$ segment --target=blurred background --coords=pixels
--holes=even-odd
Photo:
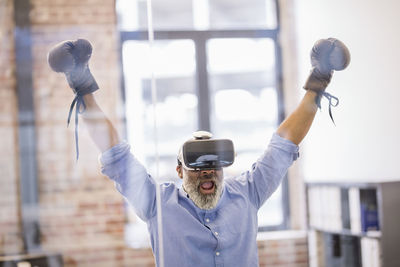
[[[0,190],[0,262],[13,266],[19,262],[42,261],[36,266],[154,266],[146,225],[139,220],[115,189],[113,182],[101,174],[97,159],[100,152],[91,140],[82,122],[79,128],[80,159],[75,160],[74,125],[66,126],[69,106],[74,97],[63,75],[52,72],[47,63],[47,53],[56,43],[69,39],[85,38],[92,42],[94,52],[89,65],[101,89],[95,93],[101,107],[117,128],[121,136],[130,143],[135,154],[159,180],[180,183],[175,171],[177,151],[195,130],[209,130],[218,138],[229,138],[233,140],[237,154],[236,163],[225,171],[226,176],[233,176],[247,170],[262,153],[280,122],[295,109],[304,93],[302,87],[310,68],[309,52],[315,41],[322,38],[334,37],[343,41],[351,51],[352,61],[345,71],[335,73],[327,91],[340,99],[339,107],[333,109],[336,128],[328,116],[328,103],[324,100],[309,134],[300,146],[300,157],[290,169],[284,182],[259,212],[259,254],[261,266],[310,266],[306,182],[343,182],[366,183],[400,180],[400,167],[398,160],[400,126],[396,117],[399,112],[398,68],[400,40],[397,30],[400,20],[397,13],[400,3],[394,0],[375,1],[281,0],[162,0],[152,0],[154,43],[150,48],[148,41],[148,12],[145,0],[0,0]],[[154,110],[151,90],[152,76],[157,88],[156,108]],[[160,157],[158,171],[154,160],[156,148]],[[153,127],[155,117],[157,121],[157,131]]]

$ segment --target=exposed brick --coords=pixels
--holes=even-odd
[[[15,72],[14,39],[13,34],[14,30],[13,13],[13,0],[2,0],[0,3],[0,97],[0,135],[2,140],[0,143],[0,182],[1,186],[0,191],[0,254],[7,254],[18,253],[22,251],[23,245],[21,237],[21,233],[19,211],[18,184],[19,180],[18,173],[18,161],[17,110],[17,103],[15,87]]]
[[[307,242],[306,237],[302,238],[294,238],[267,240],[258,240],[259,258],[260,266],[268,267],[271,266],[308,266],[308,253]]]
[[[47,53],[58,41],[85,38],[92,42],[94,51],[90,64],[92,72],[101,88],[96,94],[105,112],[118,126],[118,118],[115,111],[120,100],[117,92],[119,76],[118,68],[117,39],[115,23],[114,1],[44,1],[32,0],[33,9],[31,14],[34,63],[35,112],[38,129],[38,157],[40,178],[41,226],[45,248],[62,253],[64,257],[66,266],[123,266],[124,256],[121,246],[125,246],[124,235],[125,214],[122,197],[118,195],[112,182],[100,175],[97,159],[98,151],[85,130],[85,126],[81,122],[79,132],[80,156],[79,162],[75,162],[74,122],[66,129],[66,122],[69,106],[73,99],[73,95],[63,75],[52,72],[47,64]]]

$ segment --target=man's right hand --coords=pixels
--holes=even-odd
[[[334,70],[342,70],[346,68],[350,62],[350,53],[347,47],[340,40],[333,38],[319,40],[315,43],[310,53],[312,69],[303,88],[306,90],[310,90],[317,93],[315,100],[316,105],[321,109],[321,99],[323,95],[329,100],[329,114],[334,124],[331,108],[332,106],[336,107],[339,103],[339,99],[324,91],[330,82]]]
[[[334,70],[342,70],[346,68],[350,62],[350,53],[346,46],[340,40],[333,38],[319,40],[315,43],[310,53],[312,69],[310,74],[304,86],[304,89],[309,90],[315,91],[319,93],[323,92],[330,82],[332,75]]]
[[[56,72],[61,72],[65,74],[69,85],[77,96],[82,96],[94,92],[99,88],[95,80],[88,67],[88,62],[92,53],[92,46],[89,41],[82,39],[78,39],[74,41],[65,41],[58,44],[53,47],[48,54],[48,62],[52,70]]]

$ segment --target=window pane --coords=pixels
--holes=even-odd
[[[237,0],[233,1],[229,0],[209,0],[209,6],[210,28],[214,29],[245,28],[255,28],[259,27],[266,28],[276,28],[276,12],[275,1],[271,0]]]
[[[177,177],[175,169],[178,149],[197,127],[197,97],[195,93],[195,51],[193,42],[189,40],[175,40],[173,41],[155,41],[152,50],[152,55],[150,59],[150,49],[147,41],[129,41],[124,43],[123,50],[123,57],[126,94],[126,104],[128,135],[128,139],[135,151],[135,155],[141,160],[152,174],[156,175],[154,131],[154,111],[152,103],[151,84],[151,70],[154,69],[157,91],[157,100],[156,111],[158,147],[160,158],[159,175],[161,180],[171,180]]]
[[[153,24],[154,30],[196,30],[219,29],[265,28],[274,29],[277,27],[275,0],[237,0],[233,1],[227,0],[152,0],[152,4]],[[119,26],[121,30],[131,31],[138,30],[147,30],[147,0],[117,0],[117,9]]]
[[[187,29],[193,29],[193,8],[192,1],[184,0],[152,0],[152,14],[154,30],[164,30]],[[120,29],[125,30],[148,30],[147,22],[148,20],[147,7],[147,0],[118,0],[117,3],[118,20],[119,20]]]
[[[216,137],[231,138],[234,142],[237,155],[235,163],[225,171],[227,175],[234,175],[249,169],[263,152],[277,126],[278,120],[278,102],[275,81],[275,50],[273,40],[269,39],[212,39],[207,43],[209,79],[212,111],[211,112],[211,128]],[[278,190],[261,209],[259,213],[259,226],[275,225],[282,223],[283,219],[281,190]]]
[[[193,29],[193,21],[192,2],[187,0],[152,0],[153,16],[153,23],[154,29],[158,30],[173,29]],[[142,1],[138,1],[139,7],[139,22],[140,28],[147,28],[147,15],[146,0]]]

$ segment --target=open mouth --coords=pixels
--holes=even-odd
[[[200,184],[200,192],[204,194],[209,194],[214,192],[215,188],[215,183],[212,181],[205,181],[201,183]]]

